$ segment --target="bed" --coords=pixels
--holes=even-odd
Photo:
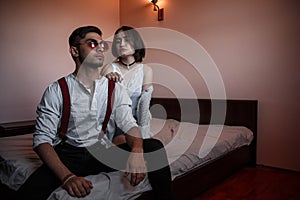
[[[255,100],[226,100],[192,99],[158,98],[152,98],[151,103],[151,111],[152,115],[151,128],[153,132],[153,137],[161,140],[166,146],[167,152],[172,174],[174,194],[175,199],[191,199],[203,192],[232,174],[239,169],[246,166],[256,166],[256,160],[257,117],[258,102]],[[34,132],[34,121],[25,121],[27,122],[8,123],[0,125],[0,145],[0,149],[2,156],[0,162],[8,162],[6,156],[10,156],[7,149],[13,142],[15,148],[20,148],[26,151],[31,151],[31,146],[22,144],[25,140],[30,145],[33,130]],[[146,200],[151,199],[151,187],[146,179],[136,188],[131,188],[131,193],[124,192],[122,188],[118,188],[110,193],[110,199],[133,199]],[[4,175],[1,174],[2,178],[1,191],[8,199],[13,199],[15,188],[8,184],[10,176],[3,181]],[[39,164],[40,160],[33,153],[28,160],[18,159],[18,164],[14,163],[19,169],[23,170],[23,165]],[[66,195],[63,190],[58,188],[49,199],[65,199]],[[233,136],[230,137],[246,140],[244,143],[231,142],[227,141],[227,132],[232,132]],[[204,144],[204,139],[206,144],[212,144],[208,150],[200,151],[197,142],[203,140],[199,144]],[[107,186],[107,182],[98,183],[98,180],[108,176],[106,175],[91,178],[100,185]],[[119,177],[118,172],[109,175],[111,180],[115,180],[118,185]],[[20,157],[24,156],[20,150],[18,153],[14,152],[14,156]],[[220,145],[214,145],[216,140],[224,143]],[[30,174],[30,171],[22,172],[22,176]],[[112,195],[119,192],[123,194],[113,197]],[[218,112],[226,107],[226,113]],[[206,136],[211,134],[212,136],[208,141]],[[6,168],[6,170],[16,170],[13,168]],[[176,153],[173,152],[176,147]],[[243,135],[239,134],[243,131]]]

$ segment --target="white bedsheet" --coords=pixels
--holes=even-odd
[[[21,135],[17,136],[0,138],[0,179],[1,183],[5,184],[12,189],[17,190],[25,181],[28,176],[42,163],[37,154],[33,151],[32,147],[33,139],[33,134],[27,134],[25,135]]]
[[[173,179],[182,174],[196,167],[216,158],[226,154],[227,153],[242,146],[250,144],[253,138],[253,134],[251,130],[245,127],[239,126],[208,125],[199,125],[186,122],[168,121],[163,129],[164,130],[153,136],[153,137],[161,140],[164,144],[167,152],[171,170],[172,177]],[[170,133],[173,135],[166,135]]]
[[[170,119],[166,120],[153,118],[151,122],[151,130],[153,137],[159,139],[164,143],[167,153],[173,179],[182,174],[197,166],[205,163],[244,145],[249,145],[253,139],[253,135],[251,131],[245,127],[214,125],[201,125],[184,122],[180,122]],[[32,134],[1,138],[0,139],[0,181],[16,191],[26,180],[26,179],[41,163],[38,157],[32,149]],[[86,177],[93,182],[94,188],[89,196],[82,199],[136,199],[141,193],[152,189],[147,178],[136,187],[130,186],[129,181],[124,177],[122,172],[112,172],[110,173],[102,173],[95,175]],[[66,191],[59,187],[50,195],[49,200],[60,199],[75,199],[68,195]]]

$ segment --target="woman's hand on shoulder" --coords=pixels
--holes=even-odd
[[[112,80],[116,82],[120,82],[124,79],[123,78],[118,72],[109,72],[109,73],[105,75],[109,80]]]
[[[123,77],[118,72],[114,72],[113,69],[112,65],[110,64],[106,64],[108,65],[105,65],[101,71],[101,75],[104,76],[110,80],[117,82],[121,82],[123,79]]]

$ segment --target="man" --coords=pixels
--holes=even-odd
[[[131,113],[131,102],[125,89],[119,84],[115,85],[113,97],[113,106],[109,124],[110,129],[105,135],[101,131],[106,112],[108,97],[108,80],[100,75],[101,68],[104,60],[105,43],[102,38],[102,33],[96,26],[86,26],[75,29],[69,38],[70,53],[75,63],[75,72],[65,77],[70,96],[70,116],[68,122],[66,136],[61,138],[58,133],[59,127],[63,124],[62,120],[63,100],[62,93],[59,83],[55,82],[47,88],[37,109],[38,114],[34,136],[34,148],[44,164],[32,174],[18,192],[20,198],[37,199],[46,199],[55,188],[62,186],[71,196],[84,197],[90,193],[93,188],[92,183],[83,177],[88,175],[119,170],[122,166],[125,170],[125,175],[130,178],[130,183],[134,186],[140,183],[144,178],[147,170],[150,183],[154,191],[155,199],[171,199],[171,176],[165,152],[161,143],[155,139],[142,140],[140,132]],[[118,146],[111,146],[110,142],[113,136],[113,127],[114,123],[126,133],[126,143]],[[144,152],[155,152],[155,158],[161,162],[157,163],[150,154],[146,156],[147,166],[144,157]],[[129,152],[124,161],[124,154],[118,155],[124,152],[120,148]]]

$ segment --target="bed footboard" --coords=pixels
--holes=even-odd
[[[35,120],[30,120],[28,121],[22,121],[16,122],[4,123],[0,124],[0,137],[5,137],[19,135],[31,133],[33,133],[33,132],[35,128]]]

